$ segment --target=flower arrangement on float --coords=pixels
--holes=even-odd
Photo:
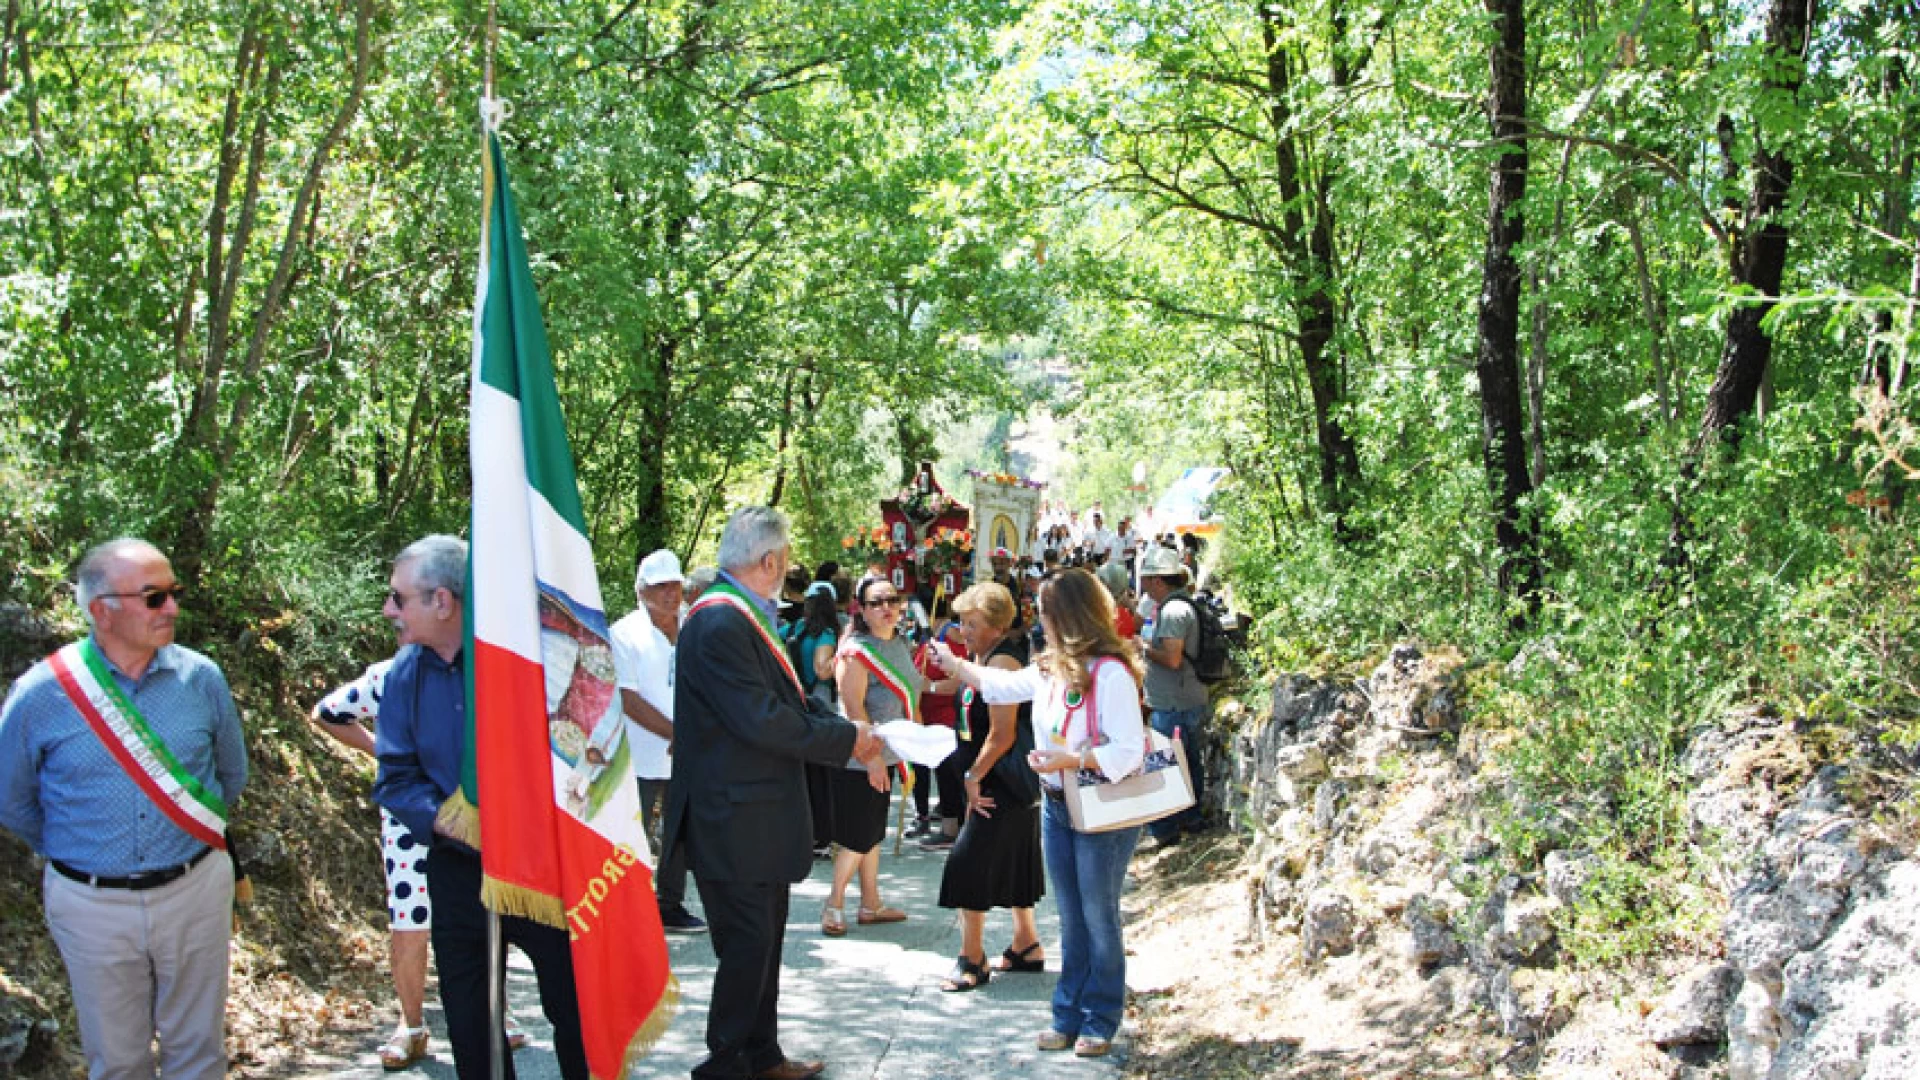
[[[975,541],[972,529],[938,528],[924,538],[921,545],[920,560],[922,564],[942,568],[961,565],[971,560]]]
[[[955,501],[943,492],[932,491],[915,484],[902,489],[895,498],[902,511],[908,518],[917,523],[933,520],[957,505]]]
[[[856,568],[863,567],[872,559],[889,557],[894,549],[885,526],[875,526],[870,529],[857,530],[852,534],[843,538],[842,546],[850,564]]]
[[[993,473],[977,470],[968,470],[967,475],[977,481],[981,480],[1002,485],[1036,490],[1043,489],[1048,485],[1044,482],[1018,476],[1008,473]]]

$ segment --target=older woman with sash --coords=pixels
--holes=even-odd
[[[933,654],[940,667],[980,693],[990,705],[1031,701],[1036,748],[1028,757],[1043,791],[1041,833],[1046,865],[1059,910],[1061,971],[1053,994],[1051,1026],[1036,1039],[1039,1050],[1072,1050],[1083,1058],[1106,1055],[1122,1021],[1125,1001],[1125,953],[1120,924],[1119,898],[1129,860],[1138,838],[1138,827],[1093,833],[1073,829],[1063,790],[1086,770],[1116,781],[1141,768],[1147,743],[1139,698],[1141,671],[1139,656],[1115,631],[1112,599],[1105,588],[1084,570],[1067,570],[1045,581],[1039,591],[1039,614],[1048,646],[1034,664],[1016,672],[964,661],[937,646]]]
[[[886,578],[863,578],[854,598],[858,607],[836,659],[836,681],[844,712],[852,720],[877,725],[900,719],[917,720],[922,678],[912,665],[911,647],[897,632],[907,601]],[[845,891],[857,872],[861,899],[855,919],[860,926],[904,921],[906,914],[881,902],[878,880],[879,844],[885,833],[891,796],[891,775],[878,759],[869,765],[850,760],[844,769],[833,770],[829,781],[830,837],[836,846],[831,889],[822,914],[822,933],[837,937],[846,933]]]

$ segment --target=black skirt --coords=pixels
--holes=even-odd
[[[996,802],[991,817],[968,815],[944,868],[938,901],[939,907],[974,911],[1035,906],[1044,895],[1045,871],[1041,848],[1039,806],[1011,797],[990,773],[983,784],[982,795]]]
[[[888,813],[891,803],[891,787],[892,769],[888,771],[889,787],[887,791],[876,791],[869,782],[866,770],[828,767],[823,770],[826,774],[827,839],[850,851],[864,853],[878,845],[886,834]]]

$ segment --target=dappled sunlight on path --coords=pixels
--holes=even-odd
[[[921,852],[910,842],[896,858],[890,833],[883,846],[881,889],[887,902],[908,912],[907,922],[872,928],[851,924],[846,938],[828,939],[819,932],[819,914],[828,888],[828,862],[816,862],[811,878],[795,887],[787,931],[780,1012],[782,1046],[794,1059],[826,1058],[830,1080],[911,1078],[915,1080],[983,1080],[1003,1076],[1096,1080],[1117,1077],[1126,1066],[1131,1040],[1123,1036],[1110,1059],[1097,1061],[1035,1050],[1034,1037],[1048,1025],[1048,1002],[1057,969],[1057,922],[1050,897],[1037,910],[1051,968],[1047,974],[997,975],[988,986],[972,993],[944,994],[938,987],[959,948],[958,918],[935,905],[945,854]],[[681,1011],[662,1041],[630,1074],[635,1078],[685,1077],[704,1056],[703,1034],[714,966],[710,941],[703,935],[670,938],[672,962],[682,988]],[[388,1076],[449,1080],[455,1075],[436,1001],[430,993],[429,1023],[435,1028],[432,1059],[405,1073],[383,1074],[372,1051],[383,1032],[343,1046],[316,1049],[290,1077],[365,1080]],[[558,1077],[531,970],[515,952],[508,973],[515,1014],[534,1038],[534,1045],[515,1056],[516,1072],[525,1080]],[[1005,911],[988,916],[987,951],[996,956],[1010,939],[1011,925]]]

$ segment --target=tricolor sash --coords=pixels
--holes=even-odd
[[[805,690],[773,628],[758,605],[741,590],[724,581],[717,581],[689,608],[688,617],[689,622],[694,614],[713,607],[729,607],[745,615],[771,653],[804,699]]]
[[[839,655],[858,661],[881,686],[900,700],[909,720],[920,721],[919,692],[912,677],[901,671],[871,644],[850,638],[842,647]]]
[[[842,645],[839,655],[861,664],[882,687],[901,701],[908,720],[920,723],[919,695],[913,679],[898,669],[871,644],[850,638]],[[911,792],[913,785],[913,775],[904,760],[897,763],[897,767],[906,788]]]
[[[165,815],[185,832],[213,848],[225,850],[228,811],[225,803],[185,770],[116,683],[98,647],[90,638],[64,646],[49,658],[49,664],[64,692],[120,767]]]

